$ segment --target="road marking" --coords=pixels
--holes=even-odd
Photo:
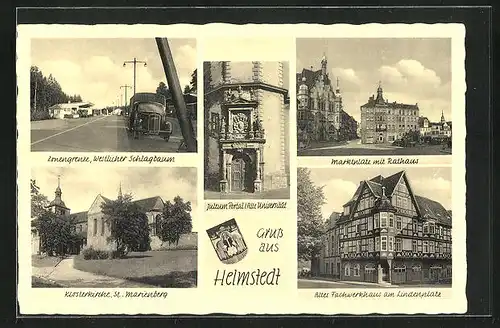
[[[98,121],[107,117],[108,116],[104,116],[95,120],[87,122],[77,126],[64,131],[62,131],[53,135],[50,136],[34,142],[30,144],[33,145],[34,145],[49,139],[54,137],[65,133],[76,129],[88,124]]]

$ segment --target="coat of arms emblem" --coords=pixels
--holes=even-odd
[[[243,259],[246,255],[248,250],[247,246],[240,231],[235,219],[233,218],[207,230],[209,237],[217,255],[221,262],[228,264],[236,263]]]

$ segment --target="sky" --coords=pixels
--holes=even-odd
[[[71,214],[88,210],[98,194],[111,199],[116,199],[121,181],[123,195],[130,192],[135,200],[156,196],[160,196],[165,201],[171,200],[178,195],[185,200],[191,201],[194,213],[197,205],[197,196],[196,187],[197,183],[196,168],[169,168],[131,167],[127,168],[121,167],[91,167],[69,168],[37,167],[32,169],[32,177],[40,188],[40,192],[48,197],[49,201],[54,200],[54,193],[57,186],[57,175],[61,176],[62,199],[71,210]]]
[[[380,80],[384,93],[384,97],[391,102],[413,104],[418,103],[420,111],[420,116],[426,116],[432,121],[439,121],[443,110],[446,119],[451,121],[451,39],[441,38],[425,39],[393,38],[389,39],[379,38],[349,38],[321,39],[297,39],[297,53],[296,70],[298,74],[304,68],[321,69],[321,59],[325,54],[328,62],[328,72],[333,82],[338,77],[343,98],[344,110],[360,122],[360,106],[366,103],[371,94],[375,94]]]
[[[38,67],[46,77],[51,73],[62,87],[63,92],[70,94],[80,94],[83,101],[93,102],[97,107],[113,106],[114,102],[124,102],[118,98],[124,99],[124,88],[120,89],[122,85],[133,85],[133,65],[129,64],[123,67],[124,61],[130,61],[134,59],[147,62],[147,68],[142,64],[137,64],[137,80],[136,84],[137,92],[155,92],[158,85],[162,81],[166,83],[166,78],[155,40],[134,38],[126,39],[73,39],[31,39],[31,64]],[[169,42],[182,89],[190,82],[192,73],[197,66],[196,39],[174,39],[170,38]],[[127,91],[127,98],[132,97],[133,91],[130,87]]]
[[[329,217],[333,211],[342,212],[344,204],[352,198],[360,182],[360,181],[370,179],[378,175],[387,177],[402,170],[395,168],[370,168],[356,169],[320,168],[311,168],[311,179],[316,186],[324,186],[323,190],[326,198],[326,203],[322,208],[323,216],[325,219]],[[452,188],[451,181],[451,168],[406,168],[405,170],[411,186],[415,194],[421,196],[437,201],[443,205],[445,209],[451,210],[451,192]]]

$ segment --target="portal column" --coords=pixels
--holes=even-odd
[[[262,188],[261,177],[261,171],[260,167],[261,155],[260,147],[255,149],[256,153],[256,160],[255,158],[256,164],[256,178],[254,181],[254,191],[257,192],[261,192]]]
[[[383,270],[381,264],[379,263],[377,267],[378,275],[378,279],[377,279],[379,284],[383,283]]]
[[[220,191],[225,193],[228,192],[227,183],[227,166],[226,159],[227,161],[226,151],[224,150],[222,150],[222,179],[220,182]]]
[[[388,271],[389,283],[392,284],[392,260],[388,260],[388,267],[389,265]]]

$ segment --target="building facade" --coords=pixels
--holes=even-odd
[[[446,121],[446,120],[442,111],[440,122],[432,122],[426,117],[419,117],[419,125],[420,133],[422,137],[429,137],[433,139],[442,139],[451,138],[452,134],[452,121]]]
[[[369,180],[361,181],[353,197],[345,205],[342,213],[333,213],[327,222],[327,226],[323,239],[323,245],[320,255],[320,274],[345,280],[368,282],[383,284],[400,284],[447,283],[451,282],[452,266],[452,224],[451,211],[447,211],[440,203],[425,197],[414,194],[407,174],[402,171],[388,177],[377,176]]]
[[[204,72],[205,150],[204,154],[205,174],[205,190],[216,190],[224,193],[239,192],[256,193],[269,190],[289,188],[289,159],[288,142],[289,102],[286,101],[288,92],[283,83],[283,62],[254,62],[204,62]]]
[[[307,140],[322,141],[333,141],[357,139],[358,122],[343,109],[342,96],[339,85],[339,80],[336,81],[336,88],[334,89],[327,71],[327,60],[324,56],[321,63],[321,69],[317,70],[309,69],[303,69],[301,73],[296,73],[297,93],[297,130],[299,145],[301,141]]]
[[[107,218],[102,211],[101,207],[103,204],[111,201],[110,199],[98,194],[90,207],[88,211],[71,214],[69,209],[61,199],[62,192],[59,184],[55,192],[55,198],[46,208],[57,215],[65,217],[72,223],[73,232],[80,236],[78,245],[71,245],[70,254],[79,254],[81,250],[87,247],[104,250],[114,250],[116,245],[108,240],[111,234],[110,228],[107,222]],[[147,215],[151,241],[151,250],[156,250],[170,247],[168,245],[164,245],[157,235],[157,232],[165,203],[159,195],[153,197],[132,201]],[[32,223],[32,254],[40,254],[40,237],[35,225]],[[181,236],[179,243],[182,244],[197,245],[196,233],[189,233]],[[118,196],[121,197],[121,186]]]
[[[390,102],[383,97],[383,90],[380,83],[377,89],[377,96],[371,95],[368,102],[360,107],[361,113],[361,126],[360,130],[361,136],[361,142],[365,144],[378,144],[391,143],[402,138],[404,134],[410,131],[419,131],[419,109],[418,104],[406,104],[394,102]]]

